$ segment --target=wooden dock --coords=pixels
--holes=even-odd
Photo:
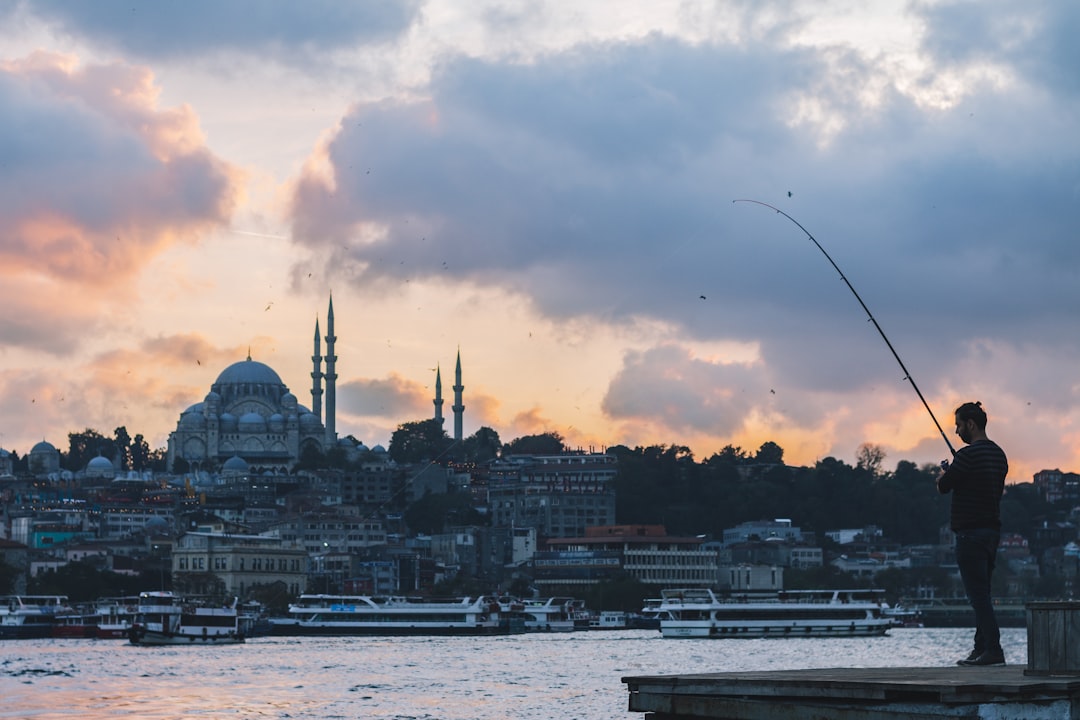
[[[1080,720],[1080,675],[1036,676],[1025,673],[1024,665],[991,667],[889,668],[852,668],[696,674],[668,676],[635,676],[621,678],[629,691],[629,711],[645,713],[649,720],[933,720],[940,718],[964,718],[994,720]]]

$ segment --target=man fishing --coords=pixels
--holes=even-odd
[[[1000,537],[1000,502],[1008,469],[1007,459],[1003,450],[986,436],[987,417],[979,402],[968,402],[955,409],[956,433],[966,445],[955,453],[952,463],[944,462],[936,484],[941,494],[951,493],[951,528],[955,534],[955,555],[964,588],[975,615],[974,647],[969,656],[958,661],[958,665],[973,666],[1003,665],[1005,661],[1000,642],[1000,633],[991,597],[991,583]]]

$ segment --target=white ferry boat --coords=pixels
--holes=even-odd
[[[0,597],[0,639],[18,639],[45,638],[51,636],[57,613],[71,612],[67,597],[58,595],[9,595]]]
[[[244,642],[243,634],[239,631],[237,605],[235,598],[230,605],[216,606],[187,601],[167,591],[140,592],[137,617],[129,631],[129,639],[132,644],[141,645],[224,645]]]
[[[823,590],[785,591],[763,594],[743,593],[719,596],[707,588],[662,590],[662,601],[657,609],[660,620],[660,630],[664,638],[854,637],[883,636],[895,623],[882,612],[888,608],[881,590]]]
[[[552,597],[533,599],[500,598],[499,602],[504,612],[521,617],[527,632],[571,632],[576,629],[574,615],[577,610],[578,601],[570,597]]]
[[[402,596],[346,596],[315,594],[305,594],[289,607],[288,618],[270,618],[272,635],[497,635],[526,632],[522,619],[504,611],[496,598],[482,596],[451,599],[426,599]]]

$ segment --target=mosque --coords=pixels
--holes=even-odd
[[[334,446],[341,446],[350,452],[363,452],[369,449],[336,436],[336,364],[333,302],[330,298],[325,336],[320,336],[318,319],[315,325],[311,397],[311,409],[303,406],[271,367],[249,357],[224,368],[203,400],[181,412],[175,431],[169,434],[167,449],[167,468],[172,471],[180,460],[192,467],[210,470],[288,473],[309,448],[324,453]],[[463,413],[460,350],[457,359],[454,413],[454,439],[461,441]],[[435,419],[442,424],[441,374],[436,375]],[[326,354],[322,354],[321,342],[325,342]]]

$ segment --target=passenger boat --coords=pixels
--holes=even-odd
[[[660,616],[660,630],[664,638],[856,637],[882,636],[893,626],[893,620],[882,613],[889,605],[883,601],[883,592],[879,590],[811,590],[756,594],[748,593],[719,596],[708,588],[662,590],[662,601],[657,609]]]
[[[11,595],[0,597],[0,639],[19,639],[46,638],[52,635],[55,618],[58,613],[71,612],[67,597],[59,595]]]
[[[272,635],[493,635],[523,633],[525,629],[522,619],[504,611],[496,598],[483,596],[451,599],[428,599],[400,596],[382,596],[305,594],[289,607],[288,618],[271,618]]]
[[[230,605],[214,605],[187,601],[167,591],[142,592],[139,597],[138,614],[129,631],[129,640],[134,645],[224,645],[244,642],[244,635],[239,631],[237,604],[235,597]]]
[[[137,615],[139,600],[138,596],[131,597],[105,598],[97,602],[97,609],[96,638],[101,639],[123,639],[129,637],[131,627]]]
[[[52,638],[94,638],[97,634],[97,625],[98,615],[92,609],[84,608],[80,610],[71,610],[59,612],[54,615],[51,634]]]
[[[520,616],[527,632],[571,632],[575,630],[574,615],[578,601],[570,597],[552,597],[535,599],[499,598],[503,613]]]

